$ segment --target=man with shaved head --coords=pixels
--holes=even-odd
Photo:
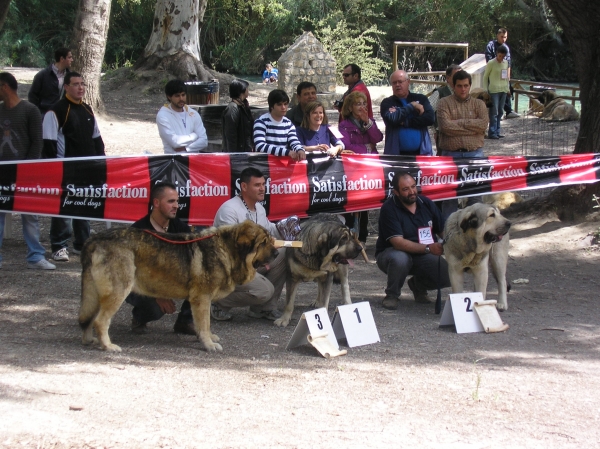
[[[386,127],[384,154],[412,156],[423,155],[432,155],[432,146],[427,127],[434,125],[435,114],[433,109],[425,95],[412,93],[409,89],[410,81],[407,73],[402,70],[397,70],[391,75],[389,80],[393,90],[393,95],[383,100],[380,107],[380,112]]]

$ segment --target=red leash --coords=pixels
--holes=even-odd
[[[157,234],[152,231],[144,229],[143,231],[155,237],[156,238],[171,244],[189,244],[197,242],[203,240],[211,238],[217,235],[218,234],[214,234],[206,236],[191,240],[183,241],[176,241],[170,240]]]

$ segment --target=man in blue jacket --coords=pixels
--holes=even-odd
[[[426,96],[421,94],[416,94],[409,91],[410,81],[406,72],[402,70],[396,70],[389,79],[393,90],[393,95],[384,99],[381,103],[380,112],[386,126],[384,154],[413,156],[422,155],[432,155],[432,146],[427,127],[434,125],[435,113]]]

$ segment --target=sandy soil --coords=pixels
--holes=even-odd
[[[597,306],[599,250],[587,235],[599,228],[598,222],[565,223],[532,211],[510,216],[513,221],[508,280],[527,279],[528,284],[514,284],[508,298],[510,309],[501,316],[511,329],[501,334],[457,334],[451,329],[441,329],[432,306],[415,304],[407,287],[397,312],[381,308],[385,276],[374,266],[357,259],[351,270],[352,301],[369,301],[382,342],[349,350],[345,357],[323,359],[311,346],[285,350],[299,317],[317,294],[314,284],[303,284],[291,325],[282,329],[265,320],[250,319],[239,308],[231,322],[213,322],[213,331],[222,338],[224,353],[207,354],[195,338],[173,334],[174,315],[151,324],[146,336],[130,333],[130,306],[124,305],[112,321],[111,338],[124,349],[117,355],[82,346],[77,321],[81,267],[77,255],[51,273],[26,270],[25,247],[19,227],[20,220],[15,220],[14,238],[4,241],[0,286],[0,448],[111,448],[280,447],[284,448],[395,447],[454,448],[596,448],[600,440],[599,316]],[[109,154],[139,154],[139,147],[160,154],[160,143],[152,119],[161,99],[159,94],[140,99],[134,91],[130,96],[106,92],[108,113],[99,120]],[[512,120],[507,143],[519,141],[518,120]],[[41,219],[43,243],[48,247],[49,219]],[[329,311],[331,315],[342,294],[335,287]],[[368,238],[368,253],[373,254],[376,234]],[[497,291],[492,279],[488,296],[495,299]],[[104,224],[92,224],[98,232]]]

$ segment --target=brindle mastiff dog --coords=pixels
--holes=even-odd
[[[218,336],[210,332],[210,302],[222,299],[234,290],[235,285],[247,283],[255,276],[256,268],[275,258],[277,251],[268,232],[254,223],[247,221],[241,224],[206,229],[200,233],[178,234],[153,233],[133,228],[111,229],[93,236],[85,244],[81,255],[82,267],[82,296],[78,321],[83,331],[83,344],[100,343],[102,349],[121,352],[121,348],[111,342],[108,332],[111,319],[131,291],[147,296],[176,299],[187,298],[191,306],[196,333],[207,351],[222,351]],[[93,337],[94,326],[98,339]]]

